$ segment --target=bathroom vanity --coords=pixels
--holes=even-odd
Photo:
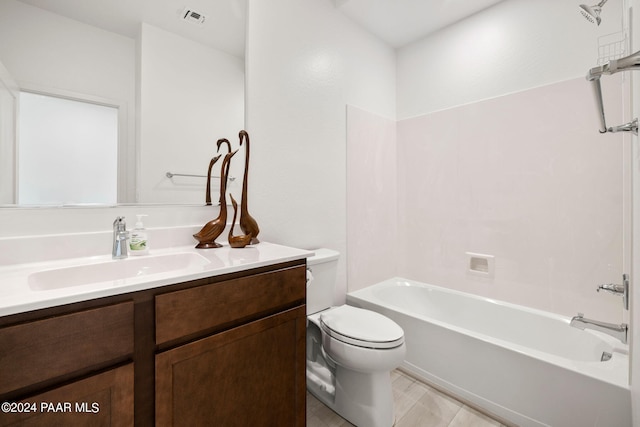
[[[209,260],[207,264],[136,278],[76,286],[76,296],[70,288],[32,289],[18,297],[20,309],[4,306],[0,310],[15,312],[0,317],[0,425],[66,425],[162,426],[181,425],[219,425],[230,426],[305,425],[305,335],[306,251],[263,243],[255,247],[235,250],[226,247],[197,254]],[[0,279],[7,279],[9,289],[32,284],[34,271],[22,268],[17,271],[0,271]],[[51,306],[30,310],[24,308],[47,305]]]

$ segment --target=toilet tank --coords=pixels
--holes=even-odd
[[[333,306],[335,285],[336,285],[338,259],[340,254],[336,251],[324,248],[312,250],[315,254],[307,259],[308,276],[307,289],[307,300],[306,304],[307,310],[307,315],[312,314]]]

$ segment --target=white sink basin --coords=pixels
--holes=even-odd
[[[121,260],[112,260],[93,264],[74,266],[36,272],[29,275],[28,279],[29,287],[33,290],[40,291],[57,289],[103,282],[116,281],[136,278],[142,276],[148,276],[156,274],[202,267],[209,264],[209,260],[195,253],[182,252],[173,254],[159,255],[149,255],[141,257],[132,257]]]

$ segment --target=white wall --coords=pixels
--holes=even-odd
[[[351,104],[386,117],[395,116],[395,56],[393,51],[354,25],[336,9],[332,0],[316,0],[301,2],[297,0],[249,0],[247,60],[247,127],[252,139],[249,181],[249,210],[261,227],[261,239],[304,248],[327,247],[340,251],[342,255],[339,265],[339,281],[336,300],[344,300],[346,288],[346,196],[346,105]]]
[[[0,58],[19,85],[26,84],[40,86],[46,89],[58,89],[106,98],[125,101],[133,107],[135,100],[135,45],[134,40],[75,21],[14,0],[3,0],[0,4],[0,39],[4,41],[0,45]]]
[[[398,120],[505,94],[586,75],[587,70],[596,65],[598,56],[598,38],[622,30],[621,20],[622,2],[608,2],[603,9],[600,27],[588,23],[579,12],[577,2],[570,0],[508,0],[498,4],[398,51]]]
[[[244,60],[147,24],[142,24],[140,39],[139,108],[140,146],[138,169],[139,192],[137,201],[141,203],[172,203],[176,201],[183,203],[204,203],[206,179],[178,177],[166,178],[166,172],[185,174],[206,175],[210,159],[216,155],[216,140],[226,137],[232,144],[233,149],[239,148],[238,133],[244,126]],[[239,178],[243,170],[243,151],[233,157],[230,174]],[[212,201],[218,201],[219,179],[212,181]],[[213,174],[219,177],[222,159],[215,166]],[[237,190],[241,184],[241,179],[237,179],[229,188]],[[239,201],[241,196],[235,191]]]

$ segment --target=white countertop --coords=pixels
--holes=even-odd
[[[210,249],[196,249],[192,246],[175,247],[168,249],[151,250],[149,254],[120,260],[112,260],[110,255],[23,264],[18,264],[0,267],[0,316],[4,316],[24,312],[98,298],[143,290],[261,267],[279,263],[301,259],[311,256],[314,252],[264,242],[240,249],[233,249],[226,245],[220,248]],[[148,256],[170,255],[174,253],[194,253],[205,258],[202,263],[178,270],[107,281],[94,280],[89,284],[83,284],[47,290],[35,290],[30,283],[30,276],[38,272],[107,262],[122,263]]]

